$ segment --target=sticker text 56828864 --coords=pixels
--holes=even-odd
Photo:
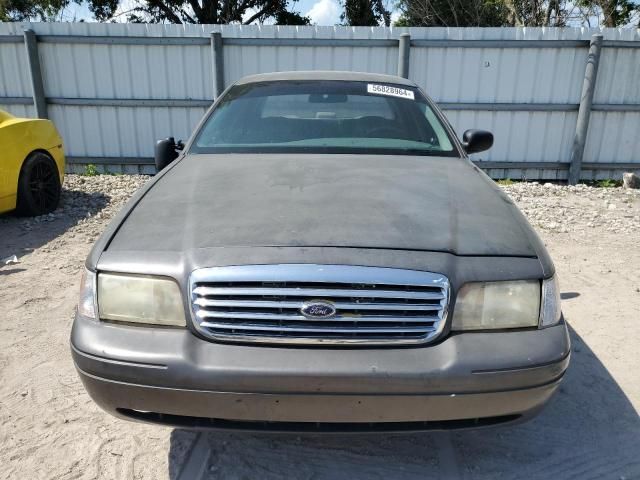
[[[371,84],[367,84],[367,93],[391,96],[409,99],[413,100],[415,99],[413,91],[397,87],[385,85]]]

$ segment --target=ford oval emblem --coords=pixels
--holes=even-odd
[[[318,300],[319,301],[313,301],[305,302],[300,310],[303,315],[309,318],[328,318],[333,317],[336,313],[336,308],[331,302]]]

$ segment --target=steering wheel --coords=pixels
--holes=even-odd
[[[404,138],[404,132],[400,128],[391,126],[379,126],[372,129],[366,132],[367,137],[380,138]]]

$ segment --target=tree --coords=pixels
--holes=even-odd
[[[567,22],[568,13],[565,7],[565,0],[519,0],[515,1],[510,1],[509,7],[510,13],[510,25],[515,26],[533,26],[537,27],[544,26],[554,26],[558,27],[565,26]]]
[[[24,21],[32,19],[39,21],[48,21],[55,20],[57,15],[62,9],[68,5],[69,0],[0,0],[0,21]]]
[[[310,23],[310,19],[288,9],[293,4],[298,0],[139,0],[126,14],[128,21],[165,22],[180,24],[189,23],[223,24],[236,23],[249,24],[255,22],[261,23],[271,18],[279,24],[305,25]],[[87,0],[91,11],[98,21],[108,21],[116,15],[122,0]]]
[[[402,15],[396,26],[475,26],[484,27],[507,26],[524,26],[539,27],[546,26],[561,27],[569,25],[576,26],[580,25],[595,26],[591,24],[594,18],[599,20],[600,25],[606,27],[618,27],[638,22],[640,15],[640,0],[398,0]]]
[[[310,19],[290,9],[298,0],[137,0],[132,4],[131,0],[0,0],[0,21],[22,21],[26,20],[53,21],[72,2],[80,4],[86,2],[95,19],[99,21],[112,21],[116,16],[125,18],[128,22],[175,23],[200,23],[217,24],[240,23],[247,24],[269,20],[281,25],[310,25]],[[126,5],[127,10],[123,12],[122,8]]]
[[[385,8],[382,0],[344,0],[344,11],[341,15],[341,19],[346,25],[353,26],[377,26],[383,24],[389,27],[391,15],[390,11]]]
[[[496,27],[509,25],[509,9],[504,1],[500,0],[400,0],[399,5],[402,14],[396,25],[401,26],[421,26],[474,27]]]
[[[632,21],[633,17],[640,14],[640,2],[631,0],[592,0],[588,1],[584,0],[579,4],[588,8],[595,7],[596,13],[599,13],[601,25],[605,27],[617,27],[626,25]],[[640,27],[640,20],[637,25]]]
[[[286,10],[280,10],[275,16],[275,23],[278,25],[311,25],[311,20],[309,17],[300,15],[299,13]]]

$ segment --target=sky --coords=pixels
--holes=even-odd
[[[299,0],[295,7],[295,9],[307,16],[311,19],[312,23],[319,25],[333,25],[340,22],[341,7],[337,0]]]

